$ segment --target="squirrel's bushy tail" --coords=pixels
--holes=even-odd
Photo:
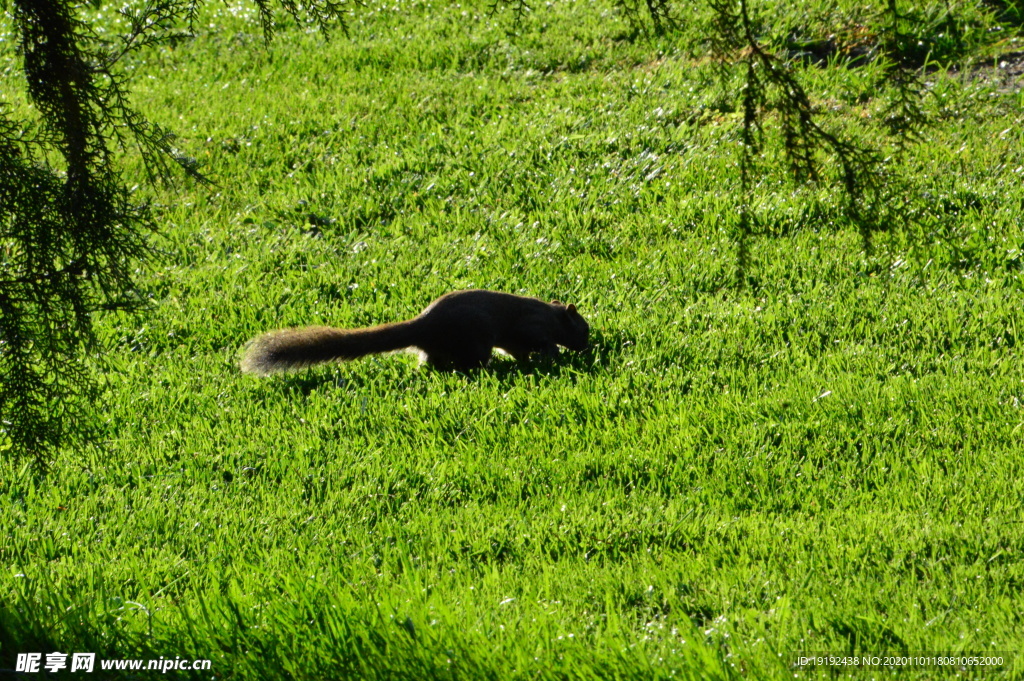
[[[365,355],[399,350],[415,344],[412,322],[401,322],[365,329],[342,329],[321,326],[278,330],[261,335],[251,341],[245,351],[240,367],[243,372],[264,375],[336,360],[354,359]]]

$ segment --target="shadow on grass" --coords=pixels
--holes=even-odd
[[[581,352],[562,350],[557,357],[534,356],[524,362],[518,362],[509,358],[493,358],[489,366],[474,373],[479,374],[485,372],[489,373],[500,379],[511,379],[528,375],[539,375],[557,377],[563,374],[589,374],[600,368],[605,368],[617,363],[617,359],[624,353],[625,349],[635,343],[635,337],[624,332],[607,333],[597,330],[592,332],[589,348]]]

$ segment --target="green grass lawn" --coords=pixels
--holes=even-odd
[[[712,64],[700,53],[699,22],[666,37],[641,40],[605,0],[536,4],[521,26],[481,2],[376,4],[355,11],[348,36],[324,37],[291,21],[268,48],[253,15],[210,4],[193,39],[133,62],[135,103],[180,134],[179,147],[200,159],[216,185],[158,189],[161,260],[139,274],[154,304],[143,316],[97,319],[104,350],[103,446],[65,451],[45,479],[10,459],[0,462],[0,665],[10,670],[18,652],[96,652],[100,658],[207,658],[210,671],[169,673],[177,678],[583,679],[891,677],[899,671],[794,668],[801,650],[853,655],[1003,655],[1001,667],[907,672],[910,677],[1022,677],[1024,634],[1024,370],[1022,124],[1021,93],[980,61],[929,73],[926,104],[937,124],[895,165],[930,216],[916,232],[879,233],[868,255],[834,184],[793,185],[768,139],[753,208],[762,226],[741,286],[735,277],[740,112],[724,107]],[[410,318],[441,293],[476,286],[574,303],[591,324],[593,350],[527,366],[496,356],[491,369],[469,376],[420,369],[411,355],[387,355],[265,379],[241,375],[236,364],[245,341],[272,328],[311,324],[355,327]],[[800,73],[825,126],[877,143],[885,95],[873,66]],[[863,6],[803,4],[780,11],[765,40],[856,27]],[[975,54],[1014,50],[1010,27],[983,43],[993,21],[982,4],[958,5]],[[102,675],[149,680],[159,672]],[[143,180],[130,157],[125,177]]]

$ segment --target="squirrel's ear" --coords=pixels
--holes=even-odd
[[[567,309],[568,309],[569,312],[576,312],[577,310],[575,305],[574,304],[570,304]]]
[[[552,305],[562,305],[562,303],[558,300],[553,300],[552,303]]]

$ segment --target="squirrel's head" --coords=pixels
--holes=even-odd
[[[552,302],[558,309],[558,316],[562,332],[561,337],[557,342],[568,349],[578,351],[586,350],[588,346],[589,326],[573,304],[566,306],[557,301]]]

